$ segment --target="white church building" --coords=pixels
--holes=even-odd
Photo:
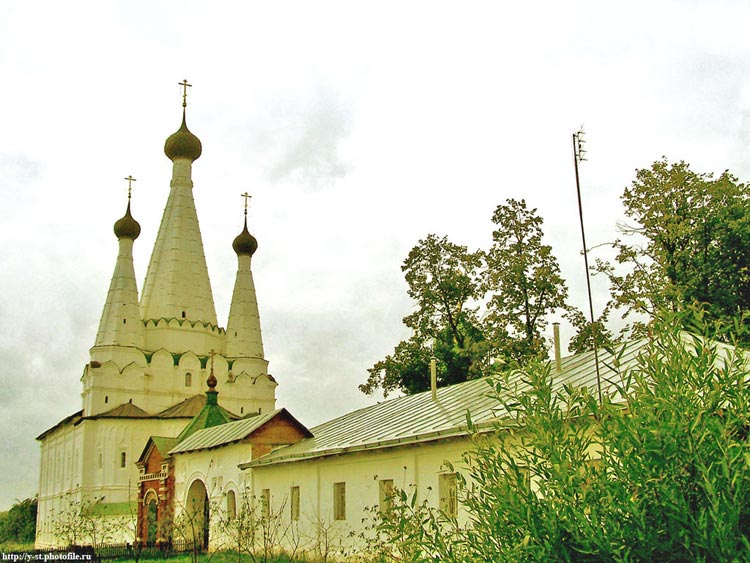
[[[128,205],[124,216],[114,224],[119,250],[96,338],[82,376],[82,408],[39,435],[41,463],[36,544],[41,547],[62,544],[54,520],[72,501],[99,498],[102,518],[121,519],[125,524],[112,541],[170,542],[175,532],[173,526],[183,514],[204,517],[199,539],[213,549],[231,547],[231,539],[218,529],[217,521],[235,519],[245,503],[255,504],[267,519],[271,514],[284,532],[273,539],[278,546],[314,548],[324,529],[332,550],[344,552],[355,546],[365,509],[383,502],[393,487],[417,487],[419,495],[447,512],[462,516],[456,497],[456,474],[445,462],[460,468],[462,454],[472,445],[466,429],[467,410],[478,427],[489,429],[502,415],[486,380],[477,380],[378,403],[308,429],[288,411],[275,405],[276,380],[268,374],[251,266],[257,243],[246,227],[232,244],[239,261],[226,329],[218,325],[193,195],[192,166],[201,154],[201,141],[186,128],[184,98],[181,128],[167,139],[164,150],[173,167],[169,195],[140,296],[133,269],[133,246],[141,230]],[[564,358],[558,365],[559,381],[593,386],[595,374],[590,354]]]

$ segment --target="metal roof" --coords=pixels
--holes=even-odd
[[[206,394],[196,394],[160,412],[156,416],[159,418],[192,418],[198,415],[202,410],[206,403]],[[237,420],[243,418],[225,409],[224,410],[231,420]]]
[[[125,402],[107,411],[87,418],[95,419],[98,418],[148,418],[152,416],[144,410],[131,402]]]
[[[437,400],[433,401],[430,391],[391,399],[346,414],[311,429],[313,437],[276,451],[240,466],[244,468],[283,463],[355,451],[375,449],[463,436],[467,434],[466,415],[470,411],[472,421],[479,426],[491,427],[492,423],[507,416],[507,412],[491,394],[493,378],[481,378],[437,389]],[[561,373],[553,373],[553,389],[560,389],[565,384],[588,387],[594,392],[597,384],[594,351],[561,358]],[[638,355],[648,340],[643,339],[630,343],[615,354],[599,349],[599,361],[603,393],[614,392],[614,383],[620,383],[618,373],[635,365]],[[529,385],[521,371],[512,377],[510,384],[522,388]]]
[[[240,420],[200,430],[187,437],[168,453],[173,454],[217,447],[242,440],[259,428],[279,415],[283,415],[299,428],[304,436],[312,436],[309,430],[292,416],[284,407],[262,415],[257,414]]]

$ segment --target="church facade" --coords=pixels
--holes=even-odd
[[[267,371],[250,260],[258,244],[245,227],[232,244],[238,256],[238,267],[226,329],[218,325],[193,195],[192,164],[201,156],[201,141],[187,129],[184,97],[180,129],[167,139],[164,151],[173,164],[169,193],[140,298],[133,267],[133,248],[141,228],[131,213],[130,194],[125,215],[113,225],[119,251],[95,341],[82,374],[82,408],[36,437],[41,446],[41,460],[36,544],[41,547],[62,543],[56,532],[56,522],[79,503],[96,501],[98,511],[123,521],[121,539],[133,541],[139,470],[134,463],[151,436],[177,436],[205,405],[204,385],[211,370],[224,390],[223,406],[233,419],[274,410],[276,381]]]

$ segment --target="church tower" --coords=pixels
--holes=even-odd
[[[84,370],[83,410],[86,416],[95,416],[127,401],[148,413],[157,413],[200,393],[200,382],[206,380],[208,359],[213,354],[216,376],[222,385],[225,408],[242,416],[258,411],[267,412],[275,408],[275,381],[267,373],[268,363],[264,357],[258,308],[251,268],[251,258],[257,247],[257,242],[247,229],[247,204],[243,232],[235,239],[233,247],[238,257],[238,267],[227,330],[218,325],[213,296],[193,193],[192,167],[203,151],[202,142],[187,127],[187,81],[183,81],[182,121],[178,130],[167,138],[163,149],[173,166],[168,196],[147,271],[140,302],[132,263],[133,244],[141,229],[130,214],[130,198],[126,215],[114,226],[120,250],[90,362]]]
[[[135,179],[129,176],[127,209],[113,227],[119,249],[96,336],[82,375],[82,408],[37,437],[41,445],[41,458],[37,545],[44,546],[61,542],[54,529],[54,515],[65,509],[65,503],[103,497],[103,510],[114,517],[131,515],[139,474],[134,463],[150,436],[176,436],[204,407],[208,399],[201,386],[211,372],[211,381],[222,389],[222,406],[231,419],[274,411],[276,381],[267,372],[268,363],[264,358],[258,308],[249,262],[258,245],[246,227],[233,243],[239,262],[228,325],[230,334],[218,324],[193,193],[192,166],[202,153],[202,142],[187,128],[187,81],[183,81],[182,120],[177,132],[168,137],[163,148],[173,167],[168,197],[152,253],[140,299],[133,264],[134,243],[142,231],[131,210],[131,187]]]
[[[247,225],[247,202],[250,196],[245,192],[244,224],[242,232],[234,239],[232,247],[237,255],[238,265],[226,331],[225,355],[234,359],[233,368],[236,376],[245,375],[253,377],[266,372],[268,363],[264,358],[264,354],[256,293],[251,268],[252,257],[258,247],[257,239],[249,233]]]

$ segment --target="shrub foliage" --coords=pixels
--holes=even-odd
[[[392,503],[397,507],[381,515],[375,527],[380,542],[393,547],[406,542],[410,549],[387,554],[390,560],[432,561],[585,562],[725,562],[750,560],[750,397],[747,354],[743,350],[715,343],[702,330],[688,335],[673,328],[681,324],[670,318],[658,328],[643,350],[635,368],[619,371],[616,362],[607,369],[609,391],[600,405],[595,390],[571,385],[557,386],[549,367],[541,364],[494,381],[491,392],[509,413],[491,435],[474,431],[474,448],[465,455],[465,480],[460,481],[460,496],[467,514],[457,522],[433,509],[418,507],[410,497],[397,490]],[[418,518],[425,531],[416,534],[410,518]]]

